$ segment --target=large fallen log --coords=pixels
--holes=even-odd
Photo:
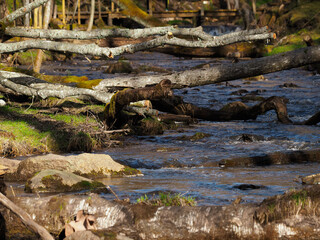
[[[207,108],[199,107],[189,103],[185,103],[182,98],[177,96],[172,96],[174,97],[164,98],[160,100],[152,100],[152,106],[159,110],[172,113],[182,115],[188,115],[195,118],[207,120],[212,121],[222,121],[239,120],[243,120],[256,119],[260,115],[262,115],[271,110],[275,110],[277,114],[278,121],[287,124],[292,123],[288,116],[285,102],[283,98],[274,96],[269,98],[262,102],[254,106],[250,107],[241,102],[235,102],[228,104],[219,110],[212,110]]]
[[[36,198],[30,197],[16,198],[16,204],[34,216],[35,220],[54,233],[60,233],[66,221],[80,209],[96,216],[97,229],[101,231],[112,231],[113,235],[121,233],[123,238],[128,237],[139,240],[142,235],[146,239],[269,239],[271,234],[271,239],[301,239],[301,236],[309,236],[304,239],[318,239],[319,233],[319,200],[320,186],[316,185],[309,188],[304,188],[300,190],[291,190],[284,194],[269,198],[258,204],[253,203],[241,204],[232,204],[224,206],[174,207],[162,207],[139,204],[124,204],[108,201],[94,194],[89,197],[84,195],[70,195]],[[55,206],[63,206],[61,210]],[[8,225],[9,231],[12,226]]]
[[[267,27],[256,29],[234,32],[218,36],[213,36],[204,32],[202,27],[192,28],[180,28],[173,26],[167,27],[159,27],[139,29],[97,29],[89,32],[76,30],[72,31],[68,30],[48,29],[35,29],[25,28],[9,27],[5,29],[5,34],[14,37],[39,38],[54,40],[69,39],[85,40],[94,39],[100,39],[113,37],[138,38],[144,38],[157,35],[160,36],[166,35],[170,32],[173,36],[184,36],[191,37],[195,39],[201,39],[203,41],[219,42],[219,44],[224,44],[225,42],[244,41],[259,40],[263,39],[274,38],[274,33],[269,33]]]
[[[163,79],[169,79],[172,83],[174,88],[192,87],[240,79],[242,78],[275,72],[320,62],[320,46],[313,46],[275,55],[236,63],[224,64],[206,69],[188,70],[181,72],[176,72],[170,75],[166,74],[152,75],[136,77],[121,77],[103,80],[94,88],[97,90],[101,90],[116,86],[136,88],[156,84]]]

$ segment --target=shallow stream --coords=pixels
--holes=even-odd
[[[163,135],[153,136],[135,136],[127,138],[128,146],[120,148],[108,149],[105,152],[121,163],[140,169],[145,176],[126,178],[111,178],[103,179],[104,183],[111,186],[114,191],[122,198],[128,197],[133,201],[142,195],[154,193],[158,191],[167,191],[185,194],[196,198],[199,205],[215,205],[228,204],[240,196],[246,202],[258,202],[269,196],[280,194],[292,188],[301,186],[298,177],[320,172],[320,164],[275,165],[264,167],[240,168],[233,168],[205,167],[215,165],[219,160],[229,158],[241,156],[253,156],[280,151],[313,149],[320,147],[320,130],[319,126],[286,125],[278,123],[275,112],[271,111],[255,120],[249,121],[215,122],[201,121],[190,126],[181,126],[178,130],[166,131]],[[296,123],[307,119],[320,109],[320,76],[301,69],[294,69],[265,75],[260,81],[238,80],[227,83],[178,90],[174,92],[183,96],[185,101],[201,106],[219,109],[226,103],[240,100],[241,96],[250,93],[257,93],[260,97],[281,96],[288,98],[288,112],[291,119]],[[135,67],[139,65],[149,65],[161,67],[175,71],[181,71],[204,63],[217,64],[223,64],[226,60],[193,58],[180,58],[158,53],[140,53],[125,56]],[[112,75],[103,73],[108,63],[116,60],[94,60],[89,62],[83,58],[65,63],[50,63],[43,68],[45,73],[52,74],[66,74],[82,76],[87,76],[91,79],[104,78],[110,78],[121,74]],[[191,136],[198,132],[206,133],[211,135],[197,141],[183,140],[183,136]],[[240,139],[243,134],[257,135],[257,141],[251,142],[245,142]],[[253,184],[260,187],[256,189],[242,190],[237,188],[238,184]],[[280,87],[285,83],[294,83],[298,87]],[[109,199],[114,199],[113,195],[104,195]],[[248,101],[249,106],[258,102]]]

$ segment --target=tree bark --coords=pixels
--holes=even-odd
[[[102,80],[94,89],[101,90],[116,86],[136,88],[158,83],[164,78],[168,79],[172,82],[173,88],[191,87],[223,82],[274,72],[299,67],[310,64],[320,62],[320,46],[313,46],[271,56],[235,63],[225,64],[212,67],[208,69],[189,70],[181,72],[177,72],[170,75],[161,74],[157,75],[141,76],[137,79],[136,77],[125,77]]]
[[[228,39],[241,39],[245,40],[246,36],[265,34],[269,32],[267,27],[246,31],[242,31],[234,32],[227,34],[219,36],[213,36],[204,32],[202,27],[192,28],[179,28],[172,26],[167,27],[158,27],[139,29],[104,29],[94,30],[90,32],[82,31],[76,31],[62,30],[52,29],[48,30],[38,29],[14,28],[10,27],[6,28],[5,34],[15,37],[38,38],[51,39],[49,40],[71,39],[83,40],[94,39],[101,39],[111,37],[141,38],[157,35],[166,35],[170,32],[175,36],[187,36],[209,41],[225,41]],[[272,38],[275,36],[271,33],[269,33],[271,37]],[[258,37],[260,39],[262,38]]]
[[[158,100],[162,98],[166,98],[172,96],[171,86],[171,82],[165,79],[155,86],[151,87],[140,88],[134,89],[129,89],[121,91],[113,95],[112,99],[110,101],[106,106],[104,111],[106,123],[109,127],[118,125],[117,121],[121,120],[119,116],[121,111],[125,106],[130,104],[130,102],[136,102],[142,100]]]
[[[189,103],[185,103],[181,97],[177,96],[172,96],[174,97],[159,99],[161,100],[152,100],[153,107],[161,111],[182,115],[187,115],[195,118],[212,121],[221,121],[240,120],[244,120],[255,119],[259,116],[271,110],[275,110],[277,114],[278,121],[285,124],[289,124],[293,122],[288,118],[286,105],[282,97],[271,97],[260,103],[254,106],[250,107],[241,102],[235,102],[228,104],[219,110],[212,110],[207,108],[199,107]]]
[[[31,230],[37,234],[44,240],[54,240],[54,239],[47,230],[43,227],[39,225],[31,219],[29,215],[23,210],[12,202],[5,196],[1,193],[0,194],[0,203],[13,212],[18,216],[19,216],[23,223]]]
[[[17,93],[28,96],[34,97],[38,97],[42,99],[45,99],[49,97],[56,97],[61,99],[72,96],[88,96],[100,102],[107,103],[109,102],[113,94],[112,93],[102,92],[94,90],[81,88],[77,88],[56,84],[49,83],[44,81],[24,74],[4,71],[0,71],[0,86],[10,89]]]
[[[5,26],[9,25],[11,23],[16,19],[23,16],[27,13],[29,13],[34,9],[44,4],[50,0],[35,0],[35,1],[27,5],[20,8],[8,15],[2,19],[0,20],[0,24],[4,25]]]
[[[40,49],[58,51],[97,56],[105,56],[111,58],[115,56],[120,55],[124,53],[132,53],[136,52],[150,49],[165,45],[165,44],[170,45],[188,47],[214,47],[221,46],[235,42],[251,40],[256,40],[261,37],[262,39],[271,38],[271,34],[261,34],[257,37],[259,35],[245,36],[238,38],[221,40],[203,41],[196,41],[194,42],[186,40],[173,37],[170,33],[168,35],[159,37],[145,42],[135,44],[131,44],[117,47],[113,48],[106,48],[100,47],[95,44],[83,45],[79,45],[71,43],[63,42],[54,42],[46,40],[29,40],[21,42],[11,43],[4,43],[0,44],[0,53],[4,53],[15,52],[34,48],[35,49]]]

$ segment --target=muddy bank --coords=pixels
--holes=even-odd
[[[14,198],[15,203],[24,209],[33,217],[35,221],[42,225],[56,236],[60,234],[65,225],[79,210],[83,210],[95,216],[97,225],[97,235],[112,233],[116,235],[121,233],[133,239],[232,239],[266,239],[287,238],[291,239],[306,238],[317,238],[320,225],[318,225],[320,213],[317,207],[319,203],[320,186],[317,185],[299,190],[293,190],[281,195],[269,198],[259,204],[233,204],[225,206],[183,207],[160,207],[144,205],[131,205],[127,203],[110,201],[104,199],[95,194],[87,195],[73,195],[45,197],[36,199],[28,197]],[[16,219],[11,213],[1,211],[6,220],[7,236],[13,237],[17,235],[17,221],[7,221],[11,218]],[[29,235],[32,240],[35,236]]]

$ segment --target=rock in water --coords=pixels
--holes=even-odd
[[[18,167],[17,171],[13,174],[12,178],[16,180],[26,180],[32,177],[36,173],[48,169],[53,169],[57,170],[70,172],[86,177],[93,178],[109,176],[134,175],[141,174],[140,170],[133,169],[120,164],[114,161],[109,155],[105,154],[98,154],[82,153],[84,154],[65,156],[53,154],[43,155],[29,158],[21,162]]]
[[[25,188],[25,192],[65,192],[85,190],[94,190],[98,188],[103,188],[107,191],[104,184],[96,181],[73,174],[68,172],[50,169],[41,171],[32,178],[27,181]]]

